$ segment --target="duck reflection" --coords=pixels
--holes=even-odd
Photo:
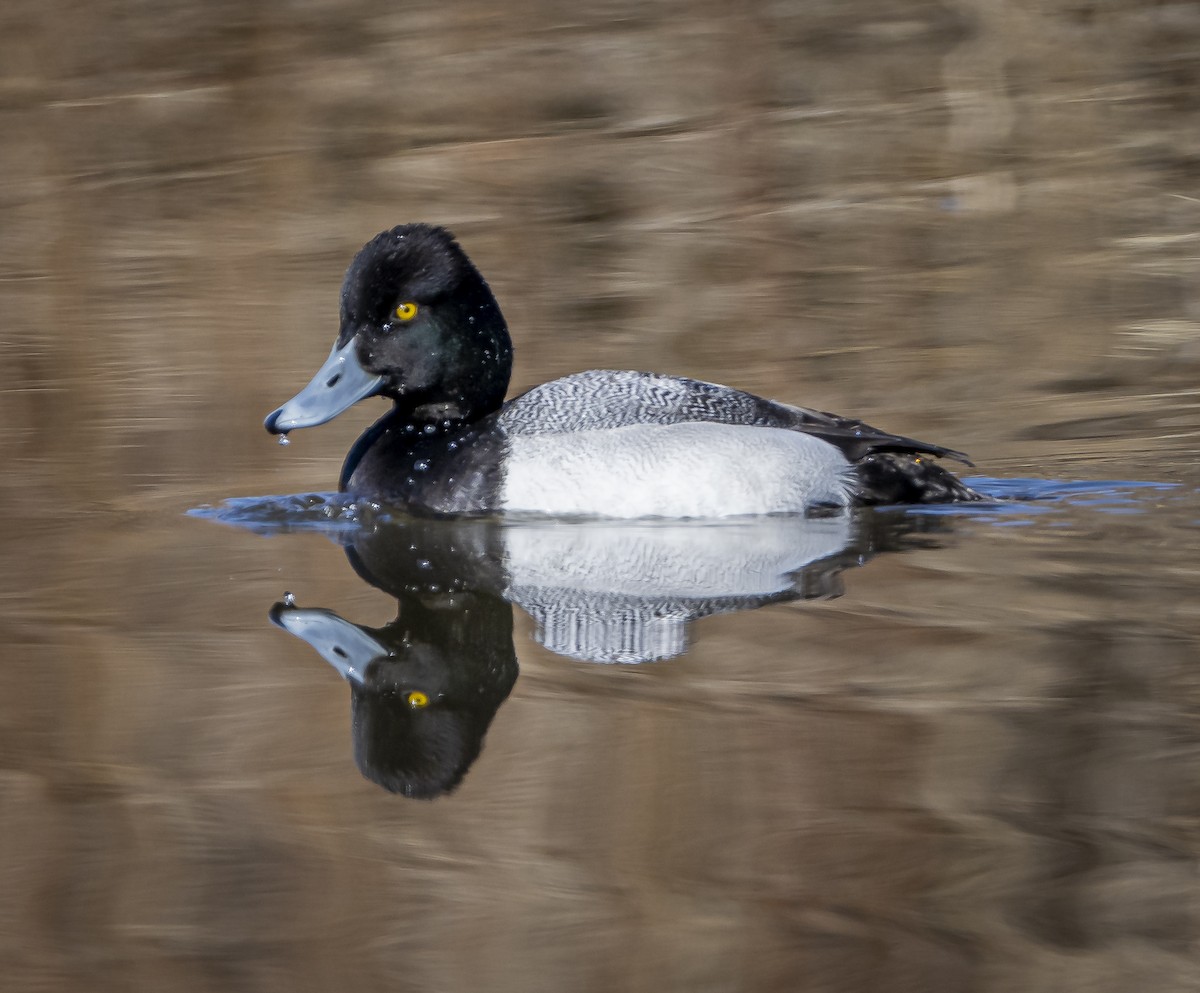
[[[537,622],[536,639],[552,652],[581,661],[634,664],[669,659],[686,651],[690,622],[705,615],[754,608],[781,601],[840,595],[840,572],[881,551],[909,544],[913,532],[940,527],[937,519],[868,513],[804,519],[785,517],[716,523],[406,519],[376,523],[342,537],[351,566],[366,581],[397,599],[397,619],[380,629],[355,624],[326,609],[298,607],[290,595],[270,609],[273,622],[308,643],[351,685],[354,757],[364,776],[388,790],[409,797],[432,798],[455,788],[478,755],[494,715],[514,685],[519,670],[513,644],[511,603],[521,607]]]
[[[597,522],[569,527],[541,524],[511,529],[504,535],[505,597],[528,613],[537,624],[536,639],[552,652],[577,660],[627,664],[663,660],[682,654],[687,648],[690,621],[713,614],[755,608],[783,600],[832,596],[839,591],[837,571],[860,560],[859,552],[851,550],[854,520],[845,514],[826,518],[774,518],[736,523],[629,526],[616,522]]]

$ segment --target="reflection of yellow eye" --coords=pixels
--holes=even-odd
[[[412,691],[406,694],[404,698],[411,708],[416,709],[420,709],[426,707],[429,702],[429,698],[424,692],[418,691]]]
[[[418,308],[415,302],[403,302],[396,307],[395,316],[403,321],[410,321],[417,315]]]

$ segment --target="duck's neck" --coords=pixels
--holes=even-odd
[[[505,375],[493,382],[443,383],[436,392],[415,393],[394,398],[392,410],[385,416],[389,427],[405,429],[411,426],[416,433],[432,434],[460,428],[481,419],[502,407],[509,376]]]
[[[342,492],[355,487],[390,497],[406,498],[401,484],[407,476],[409,462],[433,452],[443,455],[447,438],[464,434],[502,406],[508,378],[507,373],[489,389],[482,391],[477,383],[470,395],[465,391],[449,397],[439,391],[439,398],[414,394],[394,398],[393,407],[358,439],[347,455],[339,482]],[[361,477],[354,476],[361,469]]]
[[[415,425],[419,430],[431,425],[441,428],[450,424],[465,425],[475,422],[500,409],[509,385],[513,353],[511,340],[503,317],[490,291],[480,277],[476,286],[462,288],[458,298],[444,308],[438,319],[444,326],[445,349],[437,358],[436,373],[417,378],[424,384],[420,389],[391,395],[395,405],[389,419],[392,426]]]
[[[393,400],[393,407],[362,436],[352,448],[343,467],[339,489],[347,490],[352,484],[366,490],[404,497],[403,487],[396,484],[394,494],[385,482],[408,478],[400,469],[408,459],[425,458],[419,453],[435,444],[440,453],[444,447],[441,438],[466,432],[502,407],[512,369],[512,344],[500,309],[481,277],[464,289],[438,314],[446,329],[446,347],[435,356],[435,367],[415,370],[414,380],[425,384],[419,389],[406,389],[400,385],[383,393]]]

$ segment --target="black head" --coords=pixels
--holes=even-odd
[[[369,373],[384,377],[380,393],[399,401],[407,408],[444,403],[458,407],[464,418],[478,417],[500,407],[507,389],[512,361],[511,343],[502,314],[484,279],[447,229],[421,224],[399,226],[376,236],[362,248],[348,268],[342,287],[339,347],[356,337],[359,361]]]
[[[339,334],[331,355],[306,388],[267,418],[267,430],[277,433],[325,422],[365,396],[382,395],[392,398],[402,412],[418,420],[473,420],[500,408],[511,374],[512,348],[505,321],[486,282],[447,229],[423,224],[402,225],[377,235],[358,252],[348,268],[342,285]]]

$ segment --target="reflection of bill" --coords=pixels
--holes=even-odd
[[[495,712],[510,692],[519,671],[513,649],[511,607],[501,597],[468,593],[416,595],[402,599],[400,617],[381,629],[358,626],[324,609],[300,609],[287,600],[271,608],[271,620],[309,644],[346,679],[350,686],[355,760],[363,775],[393,793],[429,799],[454,788],[477,757]]]

